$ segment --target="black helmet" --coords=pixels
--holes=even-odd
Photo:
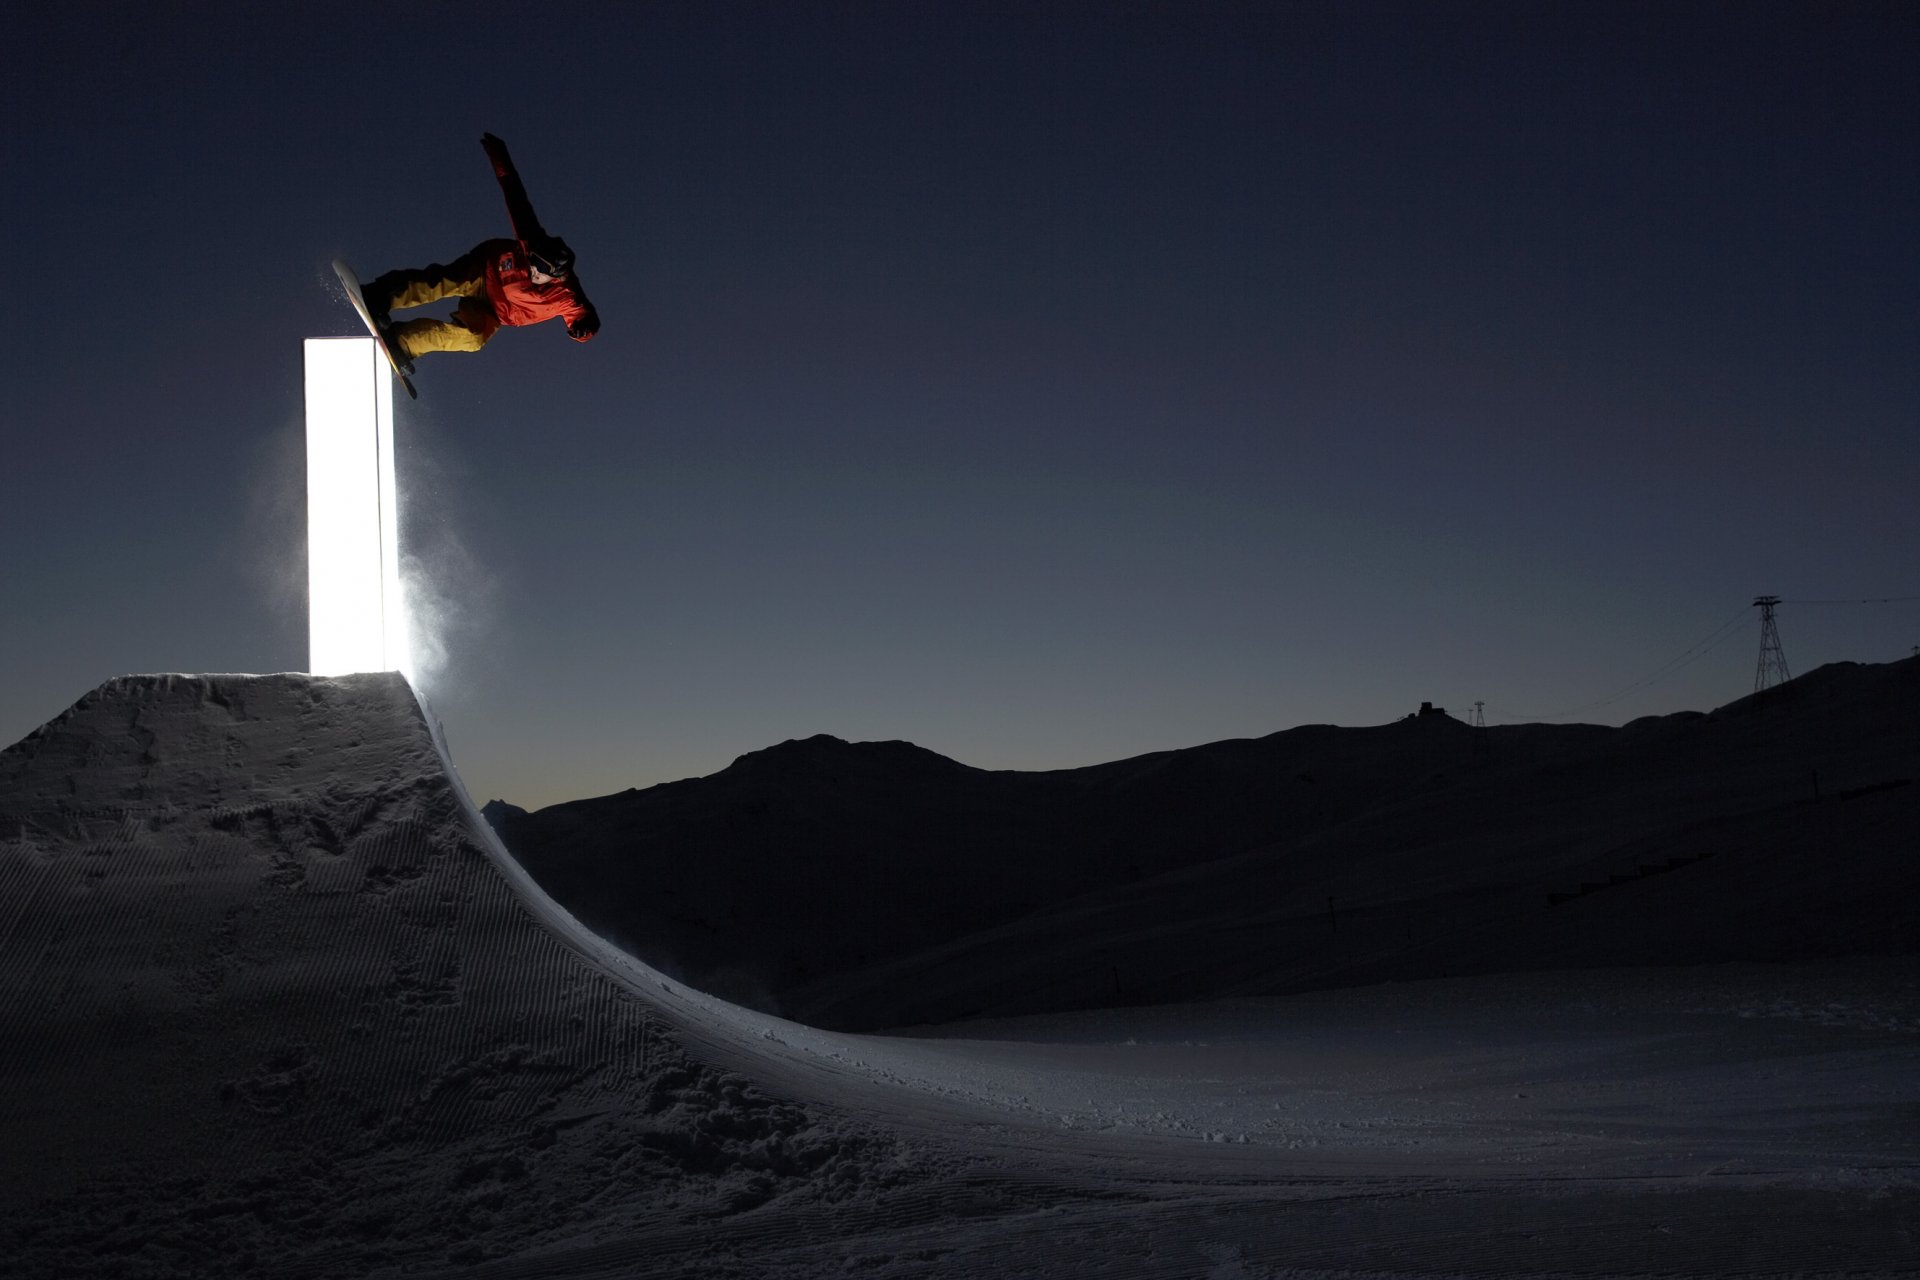
[[[533,266],[549,276],[563,277],[569,274],[574,263],[574,254],[563,240],[557,237],[548,237],[528,245],[529,260]]]

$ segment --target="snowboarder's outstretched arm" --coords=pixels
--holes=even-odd
[[[503,141],[489,132],[482,135],[482,144],[488,155],[506,201],[516,238],[527,251],[530,265],[552,271],[557,280],[546,287],[564,289],[567,303],[560,313],[565,318],[568,335],[577,341],[588,341],[599,331],[599,317],[572,267],[572,252],[561,240],[548,234],[540,224]]]
[[[492,163],[495,175],[503,191],[516,238],[523,243],[537,243],[548,238],[532,208],[524,187],[503,141],[489,132],[482,136],[482,144]]]

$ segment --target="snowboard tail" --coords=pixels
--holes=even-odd
[[[384,330],[375,320],[366,304],[362,287],[356,275],[343,259],[335,259],[332,265],[350,302],[410,398],[417,399],[417,393],[408,375],[409,370],[397,356]]]

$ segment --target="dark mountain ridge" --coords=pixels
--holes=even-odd
[[[1758,813],[1920,774],[1920,663],[1838,664],[1716,711],[1643,718],[1623,727],[1528,725],[1478,730],[1440,714],[1358,729],[1315,725],[1075,769],[1040,772],[979,770],[906,743],[849,743],[822,734],[750,753],[715,775],[523,813],[498,812],[495,827],[530,872],[588,925],[697,987],[823,1025],[858,1029],[967,1014],[1297,989],[1390,975],[1384,956],[1358,953],[1363,920],[1390,953],[1419,934],[1485,931],[1481,911],[1547,910],[1550,894],[1578,892],[1592,864],[1644,858],[1660,864],[1741,821],[1772,829]],[[1790,951],[1779,919],[1748,938],[1745,959]],[[996,996],[978,990],[978,973],[1028,969]],[[1528,967],[1534,961],[1477,946],[1482,968]],[[1797,949],[1821,955],[1845,950],[1842,931]],[[1724,940],[1694,950],[1709,959],[1732,946]],[[1330,951],[1328,936],[1345,916],[1346,936]]]
[[[1256,740],[1224,742],[1078,769],[1032,772],[979,770],[906,743],[850,743],[823,734],[749,753],[716,775],[495,818],[496,829],[536,878],[588,924],[684,979],[739,996],[818,979],[1024,915],[1067,897],[1229,855],[1350,816],[1464,749],[1464,724],[1425,722],[1362,731],[1310,725]]]

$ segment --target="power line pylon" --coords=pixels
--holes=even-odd
[[[1759,693],[1774,685],[1784,683],[1791,679],[1782,649],[1773,611],[1781,602],[1779,596],[1763,595],[1753,601],[1754,606],[1761,610],[1761,642],[1753,692]]]
[[[1484,713],[1484,701],[1475,701],[1473,718],[1471,728],[1471,754],[1477,757],[1485,755],[1489,748]]]

